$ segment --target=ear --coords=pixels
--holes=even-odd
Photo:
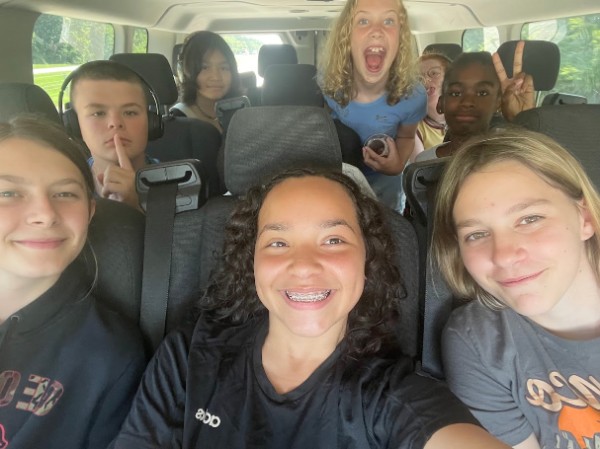
[[[577,207],[579,211],[580,219],[580,230],[581,240],[585,241],[591,238],[595,233],[595,229],[593,219],[589,209],[584,199],[577,202]]]
[[[438,114],[442,114],[444,113],[443,102],[443,95],[441,95],[438,99],[436,107],[436,111]]]

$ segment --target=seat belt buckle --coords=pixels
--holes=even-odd
[[[203,168],[201,161],[194,159],[184,159],[186,160],[172,161],[149,165],[137,171],[136,176],[136,188],[142,209],[146,212],[147,208],[148,196],[151,189],[175,183],[177,184],[176,203],[175,213],[179,213],[184,211],[198,209],[206,202],[207,196],[205,184],[202,180]]]

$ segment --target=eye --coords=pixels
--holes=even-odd
[[[344,241],[344,240],[338,237],[331,237],[327,239],[326,238],[325,244],[328,245],[339,245],[345,242]]]
[[[105,114],[105,112],[103,111],[93,111],[91,115],[95,117],[103,117]]]
[[[450,97],[459,97],[461,96],[461,92],[459,91],[450,91],[446,94]]]
[[[477,95],[480,96],[487,96],[489,95],[489,91],[485,90],[480,90],[482,91],[478,91]]]
[[[360,18],[357,20],[357,24],[363,26],[368,25],[369,23],[368,19],[364,18]]]
[[[287,244],[285,242],[281,241],[273,241],[268,244],[267,247],[276,248],[282,248],[287,246]]]
[[[387,18],[382,22],[387,26],[394,25],[395,23],[395,19],[393,18]]]
[[[74,192],[64,191],[66,192],[59,192],[53,195],[56,197],[59,198],[75,198],[73,199],[79,198],[79,194],[78,194]]]
[[[539,221],[543,219],[543,217],[538,215],[531,215],[523,218],[521,220],[519,223],[519,224],[524,225],[526,225],[534,223]]]
[[[137,110],[128,110],[124,112],[124,115],[129,116],[137,116],[139,115],[139,111]]]
[[[224,65],[220,67],[220,70],[223,71],[231,71],[231,69],[229,65]]]
[[[477,231],[465,235],[463,239],[467,242],[472,242],[477,241],[488,236],[489,234],[488,232],[482,231]]]
[[[20,196],[18,192],[14,191],[0,191],[0,198],[15,198],[19,196]]]

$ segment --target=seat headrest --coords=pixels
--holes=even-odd
[[[560,63],[560,52],[558,47],[555,43],[547,41],[530,40],[525,42],[523,57],[523,71],[532,76],[534,84],[535,91],[548,91],[554,88],[559,73]],[[519,41],[514,40],[502,43],[497,51],[501,59],[508,77],[513,77],[513,63],[516,46]]]
[[[463,52],[462,46],[456,43],[434,43],[426,46],[422,54],[435,53],[441,54],[447,57],[452,61]]]
[[[0,83],[0,121],[7,121],[17,115],[25,113],[34,114],[39,114],[52,121],[62,125],[58,112],[49,95],[40,86],[26,83],[9,82],[5,83]]]
[[[324,108],[308,106],[262,106],[241,109],[233,115],[225,138],[224,153],[224,178],[227,189],[234,195],[239,196],[244,195],[249,188],[262,182],[266,182],[276,174],[286,169],[315,166],[335,170],[342,170],[342,159],[339,141],[333,121]]]
[[[316,80],[316,66],[309,64],[275,64],[267,67],[264,77],[264,81],[262,89],[262,97],[261,104],[265,106],[270,105],[302,105],[323,107],[324,103],[324,99]]]
[[[265,44],[260,47],[258,57],[258,73],[261,77],[265,77],[265,72],[268,66],[275,64],[294,64],[298,63],[296,49],[291,44]]]
[[[109,59],[120,63],[127,66],[136,72],[147,81],[154,91],[161,106],[166,105],[171,105],[177,102],[178,94],[177,87],[173,75],[171,67],[167,59],[164,55],[156,53],[121,53],[119,54],[113,54]]]

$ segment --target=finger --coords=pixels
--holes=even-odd
[[[103,186],[104,184],[104,173],[98,173],[96,177],[100,186]]]
[[[522,72],[522,66],[525,43],[524,41],[519,41],[516,46],[515,51],[513,63],[513,77]]]
[[[115,146],[115,150],[117,155],[118,161],[120,167],[127,170],[134,171],[133,167],[130,160],[126,153],[125,149],[124,149],[120,138],[118,134],[115,134],[114,138],[113,138]]]
[[[507,80],[507,75],[504,66],[500,57],[498,53],[497,52],[492,55],[492,56],[494,67],[500,81],[503,91]]]

